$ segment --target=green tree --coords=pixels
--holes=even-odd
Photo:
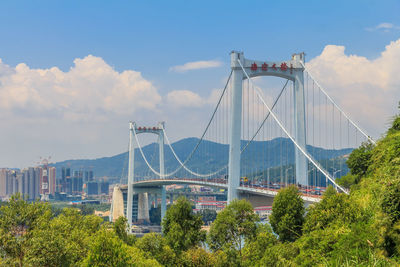
[[[113,227],[114,231],[119,238],[128,245],[133,245],[135,242],[136,238],[134,235],[130,234],[128,234],[128,230],[127,232],[129,226],[126,218],[122,216],[115,221]]]
[[[168,244],[166,240],[160,234],[154,233],[149,233],[138,239],[135,245],[140,249],[147,253],[149,257],[156,259],[160,263],[165,266],[176,266],[176,256],[174,252]]]
[[[35,228],[29,241],[29,250],[26,254],[26,261],[33,266],[74,266],[79,265],[86,256],[91,239],[100,228],[102,221],[100,217],[92,215],[82,216],[78,210],[74,209],[65,208],[60,215],[49,221],[43,221]]]
[[[92,206],[87,204],[83,204],[77,207],[79,208],[82,215],[92,215],[94,214],[95,208]]]
[[[259,219],[258,215],[254,213],[252,206],[248,201],[235,199],[222,211],[218,214],[216,219],[211,225],[208,237],[208,243],[211,249],[215,251],[221,249],[232,249],[241,253],[242,246],[244,240],[250,240],[256,237],[257,229],[257,223]]]
[[[151,208],[149,212],[150,222],[154,224],[160,225],[161,223],[161,206],[159,205],[155,208]]]
[[[352,185],[358,184],[360,177],[356,175],[350,174],[352,173],[347,173],[347,174],[341,177],[336,179],[336,182],[341,186],[345,188],[350,189]]]
[[[104,228],[99,231],[94,238],[90,246],[88,254],[82,265],[85,266],[105,267],[112,266],[118,267],[133,266],[161,266],[156,260],[146,259],[143,252],[136,248],[128,246],[120,239],[116,236],[114,232]]]
[[[184,197],[180,197],[175,204],[170,207],[167,211],[162,223],[163,229],[163,233],[169,245],[178,253],[185,250],[198,245],[205,240],[206,234],[204,230],[200,230],[203,223],[200,216],[193,213],[190,202]]]
[[[213,267],[217,264],[217,260],[215,256],[211,253],[207,252],[204,248],[198,247],[194,247],[184,252],[181,256],[180,262],[179,264],[180,266],[191,267]]]
[[[358,183],[362,176],[365,176],[371,163],[372,153],[374,146],[371,142],[365,142],[358,148],[353,150],[348,159],[346,163],[350,170],[351,173],[359,178],[355,180],[355,183]]]
[[[275,245],[279,242],[272,232],[272,230],[269,225],[262,225],[262,224],[258,226],[256,238],[246,243],[242,253],[243,262],[243,266],[254,266],[258,262],[259,262],[264,255],[266,249]]]
[[[382,218],[380,223],[385,232],[381,234],[384,238],[383,246],[389,256],[400,255],[400,179],[395,180],[390,182],[390,183],[383,192],[381,202],[381,208],[383,212],[386,216]]]
[[[303,221],[304,223],[304,212],[305,214],[304,202],[300,196],[298,189],[294,186],[289,186],[289,187],[282,189],[277,195],[274,200],[272,208],[272,213],[269,219],[272,227],[275,233],[279,235],[279,239],[282,241],[293,241],[301,236]]]
[[[199,213],[202,217],[203,222],[206,224],[215,220],[217,216],[217,212],[215,210],[205,209],[206,210],[201,210]]]
[[[295,242],[293,243],[289,243],[277,243],[276,245],[268,247],[265,251],[263,258],[258,262],[260,263],[255,264],[256,266],[275,267],[280,267],[299,266],[299,265],[303,266],[303,264],[296,264],[295,259],[299,252],[299,248],[297,247]]]
[[[39,202],[28,203],[22,198],[20,194],[17,194],[12,196],[8,204],[0,207],[0,249],[4,259],[4,262],[8,265],[16,265],[23,266],[25,255],[29,249],[29,241],[32,237],[32,233],[41,223],[48,222],[52,216],[51,209],[48,204]]]
[[[381,203],[382,210],[388,215],[393,222],[394,222],[400,219],[400,180],[396,180],[392,182],[391,183],[384,192],[383,195]]]
[[[326,191],[321,201],[309,207],[305,220],[303,227],[303,231],[307,233],[316,230],[320,229],[324,229],[334,224],[343,225],[348,225],[356,221],[361,216],[360,212],[361,208],[356,203],[352,201],[348,195],[341,193],[337,193],[335,189],[331,186],[329,186]]]
[[[397,116],[394,116],[391,128],[388,130],[388,134],[392,134],[396,132],[400,131],[400,115],[395,115]],[[400,111],[400,102],[399,100],[398,108]]]

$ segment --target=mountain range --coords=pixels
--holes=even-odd
[[[288,166],[294,164],[294,146],[289,138],[276,138],[269,141],[253,141],[241,155],[241,169],[242,175],[248,175],[252,173],[262,172],[268,168],[284,165]],[[103,157],[95,159],[76,159],[57,162],[50,165],[57,167],[57,176],[60,177],[62,167],[68,167],[74,170],[93,170],[96,178],[105,177],[117,180],[126,181],[128,167],[128,152],[124,152],[110,157]],[[227,165],[228,161],[228,157],[229,145],[203,140],[196,151],[186,165],[192,170],[199,173],[209,173],[220,169]],[[331,149],[325,149],[311,146],[307,146],[307,149],[311,155],[323,164],[329,160],[340,158],[342,159],[351,152],[354,148],[347,148],[335,150]],[[171,145],[182,162],[188,157],[200,139],[196,138],[185,138],[176,142]],[[157,171],[159,170],[159,149],[157,143],[152,143],[143,147],[143,152],[151,166]],[[146,177],[153,176],[142,157],[138,148],[135,148],[135,176]],[[168,146],[165,146],[164,150],[165,160],[165,173],[168,173],[176,169],[179,165]],[[188,172],[182,169],[174,176],[181,177],[188,177]],[[246,145],[247,141],[243,140],[241,141],[242,148]],[[226,168],[221,174],[226,174]],[[343,167],[347,173],[347,167]]]

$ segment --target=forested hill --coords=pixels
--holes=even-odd
[[[294,160],[294,147],[290,140],[285,138],[277,138],[270,141],[255,141],[250,144],[242,156],[243,160],[241,166],[249,170],[260,170],[279,165],[281,160],[287,164],[293,164]],[[85,169],[92,169],[97,177],[126,177],[128,165],[128,153],[126,152],[114,156],[91,159],[84,159],[68,160],[51,164],[56,167],[59,176],[62,167],[69,167],[74,170]],[[228,160],[228,145],[207,141],[203,141],[198,148],[199,152],[194,154],[188,165],[192,169],[204,173],[219,169],[227,164]],[[198,142],[198,138],[185,138],[172,144],[172,146],[181,160],[185,160]],[[308,146],[308,150],[314,157],[330,159],[349,154],[352,150],[352,148],[337,150],[327,150]],[[158,144],[153,143],[143,147],[144,154],[155,169],[158,169]],[[135,149],[135,173],[139,175],[147,175],[149,170],[142,158],[138,149]],[[165,160],[166,172],[171,171],[177,168],[178,163],[174,158],[170,149],[166,145],[165,150]],[[242,146],[246,145],[247,141],[242,141]]]

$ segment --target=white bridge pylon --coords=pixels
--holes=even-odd
[[[130,122],[129,125],[130,132],[129,143],[129,156],[128,179],[127,206],[126,212],[126,216],[130,229],[132,228],[132,221],[133,217],[132,210],[134,190],[133,186],[136,181],[134,181],[134,145],[135,139],[144,159],[146,160],[140,145],[138,142],[137,134],[146,133],[154,134],[158,136],[159,152],[159,173],[160,178],[164,178],[164,132],[165,122],[159,122],[157,127],[137,127],[136,122]],[[139,193],[138,202],[138,220],[141,219],[148,220],[148,207],[144,207],[148,204],[148,198],[147,193]],[[166,190],[164,184],[161,187],[161,218],[163,218],[166,212]],[[150,166],[147,161],[145,162]]]
[[[273,76],[288,79],[294,83],[294,89],[293,93],[294,101],[294,119],[295,139],[298,145],[305,151],[306,147],[305,107],[304,100],[304,82],[303,71],[304,53],[295,54],[290,61],[276,62],[260,61],[250,60],[245,58],[243,52],[231,51],[231,58],[232,80],[232,94],[231,103],[232,109],[230,121],[230,137],[229,160],[228,199],[228,203],[239,196],[237,189],[240,185],[240,171],[241,137],[243,84],[243,80],[259,76]],[[295,150],[295,178],[297,183],[303,185],[308,185],[307,166],[307,159],[300,150]],[[272,110],[269,111],[273,115]]]

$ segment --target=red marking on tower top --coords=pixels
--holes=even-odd
[[[262,65],[262,69],[263,71],[267,71],[268,69],[268,64],[265,63],[265,61]]]

